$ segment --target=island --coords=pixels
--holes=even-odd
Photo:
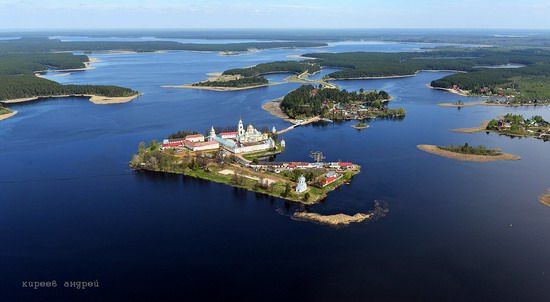
[[[296,202],[310,204],[318,202],[325,198],[329,192],[351,181],[352,177],[360,172],[360,166],[349,162],[336,161],[324,162],[324,156],[318,152],[312,152],[313,162],[276,162],[267,160],[284,151],[287,142],[278,139],[279,132],[274,129],[268,132],[266,128],[258,131],[253,125],[244,126],[240,119],[236,127],[213,127],[204,135],[194,131],[179,131],[170,135],[160,143],[152,141],[147,144],[141,142],[137,151],[130,162],[130,167],[137,171],[149,171],[179,174],[221,183]]]
[[[358,130],[369,128],[370,126],[362,122],[360,122],[352,126],[351,127]]]
[[[490,149],[482,145],[476,146],[470,146],[467,142],[466,144],[457,146],[453,145],[447,146],[425,145],[426,144],[417,145],[417,148],[425,152],[440,156],[463,161],[480,162],[486,162],[502,160],[518,160],[522,159],[518,156],[501,152],[500,150]]]
[[[357,213],[353,215],[343,214],[343,213],[328,215],[324,215],[317,213],[302,211],[304,212],[295,212],[291,218],[298,221],[304,221],[317,223],[334,227],[340,227],[347,226],[353,223],[359,223],[367,220],[371,220],[383,217],[389,212],[389,210],[384,202],[377,200],[374,203],[374,209],[367,213]]]
[[[210,74],[214,76],[204,81],[184,85],[174,86],[162,86],[172,88],[183,88],[202,89],[220,91],[251,89],[273,85],[282,83],[270,83],[263,75],[279,73],[291,73],[297,76],[287,78],[287,81],[307,81],[302,78],[320,71],[320,66],[311,63],[291,61],[283,61],[281,62],[275,62],[259,64],[251,67],[226,70],[222,73],[218,74]]]

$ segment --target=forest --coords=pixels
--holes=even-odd
[[[130,89],[116,86],[90,85],[63,85],[53,81],[26,74],[28,75],[20,75],[0,76],[0,101],[12,99],[34,97],[39,96],[62,95],[78,95],[82,94],[89,95],[95,95],[111,97],[123,97],[135,95],[137,92]]]
[[[56,82],[35,76],[34,73],[44,71],[51,70],[72,69],[85,67],[85,63],[90,59],[85,55],[74,55],[70,53],[13,53],[11,54],[0,54],[0,101],[5,100],[40,96],[61,95],[78,95],[82,94],[103,96],[110,97],[123,97],[135,95],[137,92],[130,89],[116,86],[92,85],[63,85]]]
[[[461,71],[461,73],[453,74],[432,82],[431,86],[441,88],[451,88],[455,86],[463,90],[467,90],[475,94],[487,94],[514,95],[516,102],[550,99],[550,89],[548,85],[550,78],[550,50],[542,49],[496,48],[489,47],[483,48],[469,48],[445,47],[433,51],[423,52],[388,53],[357,52],[343,53],[310,53],[303,56],[315,58],[306,62],[324,67],[343,68],[342,70],[331,73],[326,76],[324,80],[413,75],[419,70],[446,70]],[[509,64],[518,64],[524,67],[514,68],[486,68]]]
[[[287,94],[283,99],[280,106],[283,111],[291,118],[295,118],[304,116],[309,117],[318,115],[322,115],[328,111],[328,107],[323,104],[330,103],[340,103],[338,104],[354,103],[371,104],[377,101],[386,100],[390,97],[385,91],[376,91],[364,92],[363,90],[356,92],[350,92],[343,90],[329,88],[321,89],[316,88],[312,85],[304,85]]]
[[[215,81],[217,80],[199,82],[197,83],[193,83],[192,86],[200,86],[223,87],[249,87],[253,86],[266,85],[269,83],[267,79],[263,77],[246,77],[238,79],[223,81]]]
[[[130,42],[88,41],[63,41],[55,39],[28,37],[18,39],[0,41],[0,54],[11,53],[39,53],[62,52],[70,52],[79,51],[86,52],[109,51],[131,51],[138,52],[171,51],[247,51],[251,49],[297,48],[298,47],[314,47],[327,46],[327,43],[309,42],[259,42],[237,43],[213,44],[182,43],[171,41],[148,41]]]
[[[306,71],[311,74],[320,71],[321,67],[317,64],[305,62],[287,61],[278,61],[274,62],[259,64],[252,67],[244,68],[230,69],[223,72],[223,75],[240,75],[244,77],[253,77],[273,73],[284,73],[284,72],[300,74]]]

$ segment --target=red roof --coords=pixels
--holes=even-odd
[[[162,144],[162,147],[177,147],[182,145],[184,143],[182,142],[169,142],[171,143]]]
[[[186,140],[190,138],[200,138],[205,137],[201,134],[191,134],[193,135],[189,135],[185,136],[185,138]]]
[[[309,166],[309,163],[305,162],[292,162],[287,166],[290,168],[295,168],[301,166]]]
[[[221,136],[232,135],[236,135],[239,133],[235,131],[236,132],[224,132],[220,133]]]
[[[194,147],[198,147],[212,145],[218,144],[219,143],[215,141],[197,142],[196,143],[188,140],[185,140],[184,142],[186,146]]]
[[[341,162],[337,164],[341,167],[351,167],[352,165],[352,163],[350,162]]]
[[[337,176],[331,176],[333,177],[325,178],[325,180],[323,182],[323,186],[325,186],[331,183],[337,179]]]

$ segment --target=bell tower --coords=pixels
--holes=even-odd
[[[238,132],[239,136],[242,135],[246,134],[245,133],[245,132],[243,124],[242,119],[240,119],[238,125]]]

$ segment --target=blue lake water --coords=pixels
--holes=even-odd
[[[277,160],[308,160],[309,151],[322,150],[328,160],[349,160],[362,165],[362,173],[310,210],[325,214],[368,212],[376,199],[386,202],[390,211],[385,218],[340,229],[291,220],[289,216],[300,207],[284,201],[223,185],[180,176],[131,172],[127,165],[141,140],[160,139],[176,130],[193,129],[201,132],[213,126],[233,126],[240,118],[255,125],[282,128],[289,124],[261,110],[261,105],[301,85],[290,83],[251,90],[228,92],[163,88],[159,86],[189,83],[205,79],[206,73],[258,64],[312,51],[308,49],[284,50],[277,49],[236,56],[186,52],[112,55],[98,54],[94,69],[60,77],[48,73],[47,77],[62,83],[118,84],[145,93],[128,104],[97,106],[82,98],[47,99],[11,106],[18,114],[0,123],[0,301],[203,301],[207,300],[400,301],[548,301],[550,297],[550,210],[536,200],[550,185],[550,143],[534,139],[511,139],[500,135],[451,133],[449,129],[478,126],[480,122],[510,112],[529,116],[537,114],[550,120],[550,108],[465,107],[461,109],[437,107],[437,103],[476,100],[429,89],[426,84],[449,73],[422,72],[412,78],[334,82],[347,90],[369,89],[386,90],[395,98],[390,107],[405,107],[408,116],[402,120],[374,120],[369,129],[358,131],[350,127],[354,122],[308,125],[284,134],[288,149]],[[417,151],[416,144],[461,144],[465,142],[499,148],[522,157],[522,161],[482,163],[460,162]],[[21,281],[73,281],[98,279],[100,289],[76,290],[56,288],[34,290],[21,288]],[[335,45],[329,50],[402,51],[411,48],[411,44],[358,44]]]

